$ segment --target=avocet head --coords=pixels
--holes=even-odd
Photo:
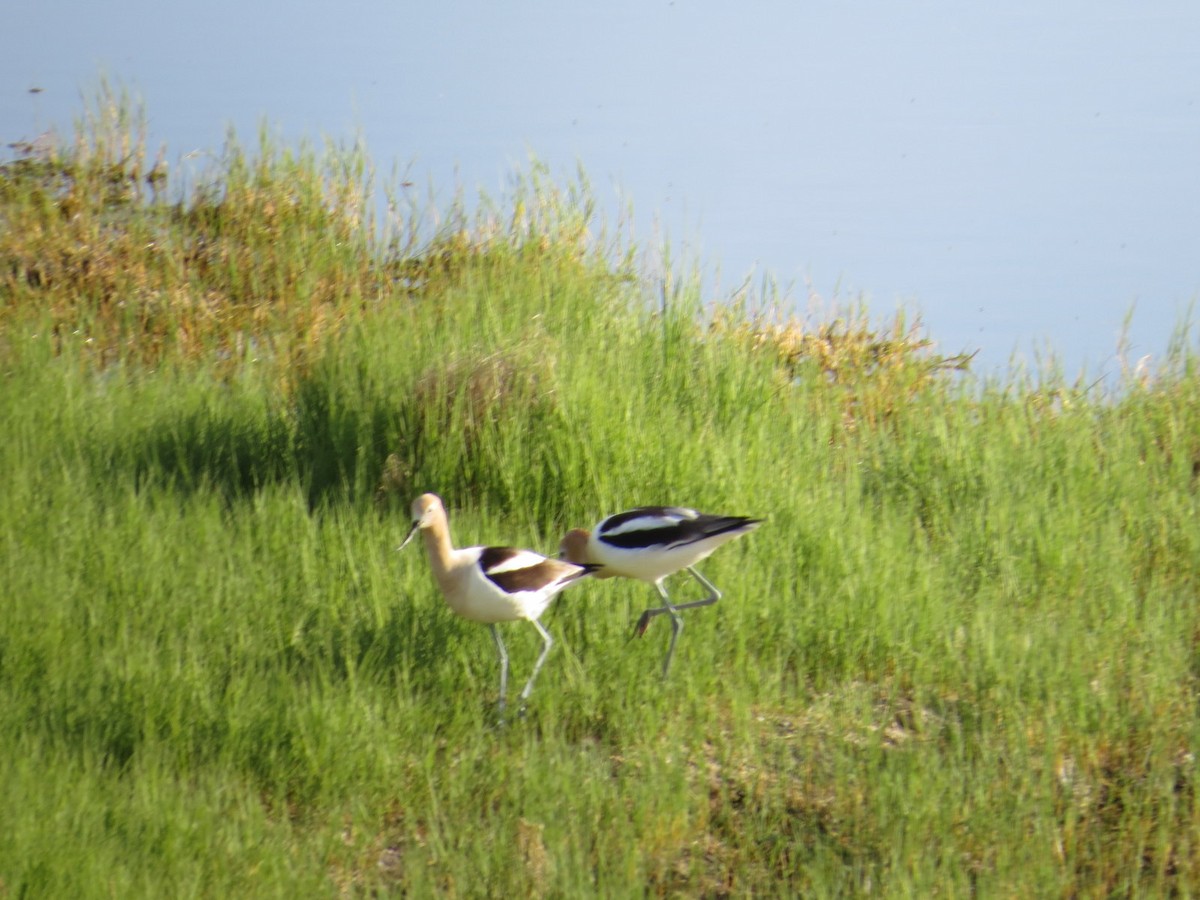
[[[404,540],[396,549],[399,550],[406,546],[419,529],[431,527],[436,520],[445,518],[445,511],[441,500],[436,494],[426,493],[414,500],[411,507],[412,519],[412,524]]]
[[[588,544],[590,537],[589,532],[583,529],[572,529],[565,534],[560,543],[559,558],[577,565],[583,565],[589,563],[588,554]]]

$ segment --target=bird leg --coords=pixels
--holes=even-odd
[[[520,696],[523,704],[531,694],[537,676],[554,643],[550,633],[535,619],[529,619],[530,623],[536,628],[543,639],[543,649],[535,664],[530,677]]]
[[[501,667],[500,670],[500,686],[498,706],[501,715],[505,709],[506,701],[506,694],[508,667],[508,657],[505,647],[495,624],[490,624],[490,630],[494,639],[499,655]]]
[[[635,627],[635,635],[639,637],[643,635],[653,617],[665,613],[671,612],[673,616],[679,611],[713,604],[723,596],[721,591],[705,578],[694,567],[687,567],[687,571],[695,578],[710,592],[708,597],[682,604],[671,604],[664,589],[659,584],[657,586],[667,605],[663,607],[647,609],[640,617]]]
[[[635,628],[635,634],[639,636],[643,635],[651,619],[658,614],[669,613],[672,619],[672,633],[667,655],[664,661],[662,677],[667,678],[678,637],[683,628],[683,619],[679,614],[681,610],[710,605],[718,601],[722,595],[716,587],[692,567],[687,567],[687,571],[709,591],[709,595],[699,600],[677,605],[672,603],[667,592],[660,582],[654,583],[664,602],[664,607],[649,609],[643,612]]]
[[[672,632],[668,650],[663,665],[662,678],[666,680],[675,650],[677,639],[684,626],[684,622],[677,609],[671,602],[665,589],[659,583],[657,586],[665,604],[666,610],[670,614],[672,622]]]

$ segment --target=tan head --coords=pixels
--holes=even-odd
[[[590,533],[586,530],[577,528],[569,531],[564,535],[560,543],[559,558],[577,565],[593,565],[589,551]],[[600,566],[591,572],[591,577],[603,579],[613,577],[604,566]]]
[[[578,565],[586,564],[590,562],[588,558],[588,543],[590,536],[586,530],[577,528],[569,531],[564,535],[560,543],[559,558]]]
[[[560,543],[559,558],[578,565],[594,565],[589,552],[590,533],[586,530],[576,528],[566,533]],[[591,572],[591,577],[603,579],[614,577],[604,566],[600,566]]]
[[[442,502],[436,494],[426,493],[414,500],[411,508],[412,518],[412,525],[405,539],[397,549],[402,549],[412,538],[419,529],[426,529],[434,527],[439,524],[444,525],[446,521],[446,513]]]

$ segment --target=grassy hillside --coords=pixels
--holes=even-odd
[[[876,322],[860,311],[828,324],[777,320],[732,304],[714,313],[689,282],[653,284],[620,234],[600,235],[584,184],[559,187],[536,168],[478,214],[393,204],[394,218],[377,220],[369,162],[360,152],[228,148],[199,184],[178,185],[144,154],[127,108],[98,104],[73,141],[19,155],[0,170],[0,609],[0,896],[674,895],[1090,896],[1200,892],[1197,744],[1200,402],[1194,350],[1184,339],[1156,373],[1106,395],[1058,380],[979,384],[902,322]],[[458,544],[511,543],[552,552],[564,530],[636,504],[673,503],[768,520],[701,566],[727,597],[689,615],[669,681],[657,677],[670,629],[659,619],[641,641],[629,636],[653,589],[615,580],[572,587],[543,619],[557,639],[526,719],[495,727],[496,659],[486,628],[456,618],[440,600],[419,546],[396,553],[413,496],[432,489],[445,498]],[[541,646],[531,627],[503,625],[518,686]],[[682,600],[697,588],[685,576],[670,583]]]

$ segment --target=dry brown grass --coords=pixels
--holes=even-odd
[[[765,356],[775,364],[780,382],[788,386],[804,380],[819,379],[838,390],[826,395],[836,397],[841,407],[841,423],[848,431],[862,425],[873,426],[890,422],[898,411],[931,386],[948,383],[947,375],[967,371],[974,354],[964,353],[945,355],[934,352],[934,342],[923,333],[919,323],[909,324],[901,312],[890,323],[872,324],[865,308],[852,309],[828,322],[811,323],[795,316],[782,317],[768,313],[747,314],[736,306],[717,309],[709,328],[710,334],[733,342],[751,354]]]
[[[509,267],[512,262],[583,269],[595,260],[585,215],[565,215],[553,190],[521,200],[509,221],[485,212],[472,223],[457,209],[424,243],[417,241],[414,223],[397,221],[382,229],[375,220],[372,175],[361,151],[277,150],[264,138],[252,154],[231,140],[215,167],[185,195],[171,189],[162,153],[151,163],[145,147],[144,124],[125,99],[106,90],[69,141],[51,135],[14,147],[16,158],[0,166],[0,333],[32,321],[103,365],[122,358],[152,365],[166,359],[235,363],[251,358],[276,361],[285,369],[301,368],[346,322],[367,315],[385,300],[444,295],[469,272]]]
[[[222,172],[184,199],[169,200],[162,157],[149,164],[141,125],[122,100],[107,94],[80,125],[71,143],[50,138],[16,148],[20,156],[0,169],[0,288],[5,298],[0,327],[7,329],[33,315],[60,337],[71,335],[101,364],[124,358],[152,364],[167,358],[240,359],[252,354],[294,361],[322,342],[363,298],[379,293],[380,279],[372,258],[365,168],[348,163],[339,170],[318,162],[311,154],[277,154],[264,144],[255,163],[237,146],[229,147]]]

